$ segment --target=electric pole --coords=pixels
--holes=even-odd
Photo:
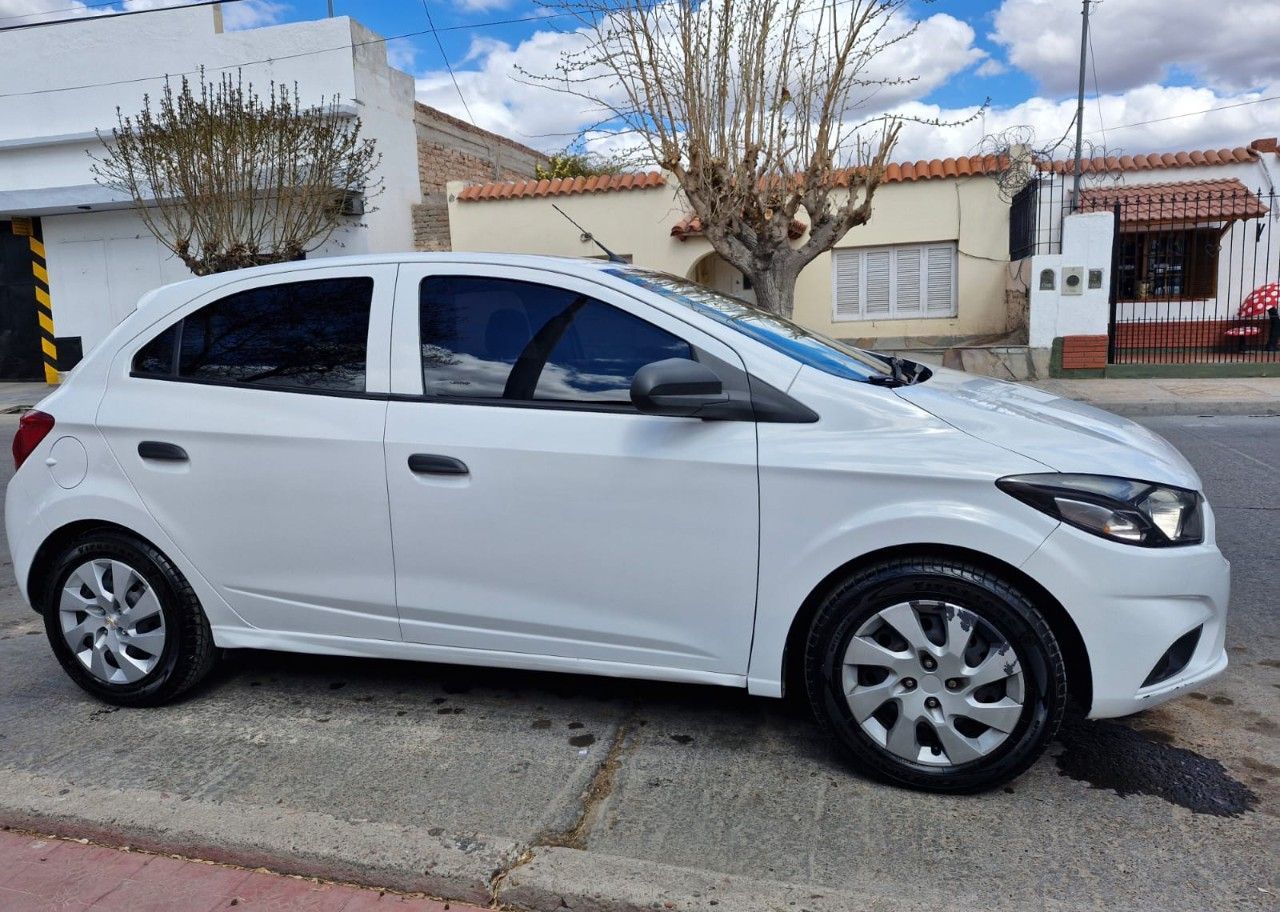
[[[1074,162],[1073,193],[1072,197],[1073,209],[1079,209],[1082,167],[1081,163],[1086,67],[1090,0],[1083,0],[1082,9],[1082,24],[1078,90],[1078,101],[1075,119],[1076,125],[1076,132]]]

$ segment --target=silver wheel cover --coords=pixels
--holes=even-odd
[[[959,605],[937,600],[913,600],[886,607],[862,624],[848,644],[842,660],[842,689],[855,721],[871,739],[895,757],[915,763],[944,767],[971,762],[986,756],[1006,741],[1023,714],[1025,691],[1023,672],[1006,635],[992,624]]]
[[[78,566],[68,577],[60,594],[59,619],[63,636],[73,655],[96,679],[109,684],[130,684],[138,681],[154,670],[163,652],[166,636],[164,617],[159,601],[150,585],[136,570],[119,560],[96,559]]]

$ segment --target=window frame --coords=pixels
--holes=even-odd
[[[576,274],[534,268],[462,262],[402,263],[396,286],[396,302],[392,332],[391,385],[390,400],[397,402],[476,406],[484,408],[512,408],[624,415],[654,420],[678,420],[640,413],[630,402],[576,402],[564,400],[524,400],[426,395],[423,385],[419,308],[420,282],[431,276],[497,278],[550,286],[586,296],[621,311],[679,338],[700,354],[708,356],[708,364],[721,375],[727,389],[749,390],[746,365],[737,351],[695,325],[602,282]]]
[[[391,331],[391,312],[397,267],[395,263],[357,268],[325,266],[292,269],[241,280],[235,273],[225,273],[218,276],[232,281],[217,285],[169,312],[138,334],[119,350],[117,357],[123,362],[123,372],[130,379],[262,393],[278,393],[363,399],[386,399],[389,394],[389,343]],[[178,325],[205,307],[237,294],[263,288],[333,279],[369,279],[373,282],[365,347],[365,388],[361,390],[326,389],[321,387],[246,384],[228,380],[179,376],[177,371],[181,355],[182,327]],[[133,365],[139,352],[154,340],[177,326],[170,373],[163,375],[137,372]]]
[[[1146,227],[1119,231],[1116,243],[1120,248],[1117,252],[1118,272],[1116,286],[1116,301],[1124,303],[1136,303],[1168,301],[1211,301],[1217,299],[1221,250],[1222,229],[1216,225],[1196,224],[1190,226]],[[1184,246],[1180,266],[1184,286],[1192,284],[1188,278],[1196,280],[1197,288],[1194,292],[1183,291],[1175,295],[1167,292],[1153,292],[1144,297],[1137,293],[1143,283],[1151,281],[1153,261],[1160,259],[1151,255],[1154,241],[1162,237],[1174,237],[1182,234],[1190,242]],[[1200,239],[1218,244],[1217,249],[1200,251]],[[1125,293],[1121,287],[1127,281],[1132,281],[1131,293]],[[1132,242],[1135,248],[1131,257],[1125,249],[1126,242]],[[1127,276],[1126,264],[1132,264],[1132,276]]]
[[[912,320],[948,320],[958,318],[959,253],[957,240],[942,240],[936,241],[833,248],[831,252],[831,306],[830,311],[832,323],[843,323]],[[928,308],[928,257],[931,249],[946,249],[950,258],[950,302],[947,312],[930,312]],[[899,312],[897,289],[899,275],[898,251],[915,250],[920,258],[919,281],[920,297],[917,311]],[[866,288],[867,256],[882,253],[888,254],[888,309],[886,313],[868,314]],[[843,255],[853,255],[859,257],[858,270],[859,284],[858,311],[855,315],[840,314],[840,287],[838,258]]]

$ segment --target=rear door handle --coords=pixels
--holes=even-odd
[[[184,462],[189,460],[187,452],[181,447],[171,443],[156,441],[141,441],[137,447],[139,456],[144,459],[163,461]]]
[[[458,476],[470,474],[466,464],[460,460],[452,457],[433,454],[413,454],[408,457],[408,466],[411,471],[417,474],[425,474]]]

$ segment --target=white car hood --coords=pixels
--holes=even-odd
[[[1033,387],[936,367],[931,378],[919,384],[895,389],[897,395],[960,430],[988,442],[1037,461],[1054,470],[1069,473],[1105,474],[1160,483],[1200,491],[1201,480],[1186,459],[1161,436],[1130,420],[1080,402],[1059,397]]]

